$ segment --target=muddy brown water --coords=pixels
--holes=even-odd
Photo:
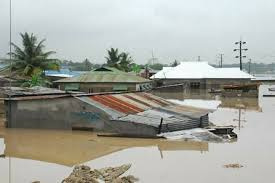
[[[210,115],[210,120],[215,123],[225,125],[234,125],[238,127],[234,130],[238,135],[238,140],[233,143],[218,144],[214,143],[185,141],[171,141],[156,139],[152,140],[148,139],[109,138],[97,137],[93,132],[36,130],[16,129],[0,129],[0,155],[5,153],[5,157],[0,157],[0,183],[28,183],[38,180],[42,183],[55,183],[59,182],[70,173],[74,165],[79,164],[89,165],[93,168],[100,168],[108,166],[115,166],[128,163],[133,164],[128,173],[134,175],[139,178],[141,182],[159,183],[182,182],[199,183],[203,182],[210,183],[230,182],[243,183],[274,182],[275,156],[275,98],[265,98],[259,97],[259,99],[221,99],[223,103],[219,109]],[[245,167],[237,169],[224,168],[224,165],[238,163]],[[267,86],[261,86],[260,91],[260,97],[263,93],[267,93]],[[174,98],[168,94],[166,94],[166,98]],[[209,97],[202,96],[203,99],[209,99]]]

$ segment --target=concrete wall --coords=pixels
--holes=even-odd
[[[7,118],[7,127],[12,128],[25,128],[48,129],[92,129],[96,131],[100,131],[124,134],[141,135],[154,135],[157,133],[157,129],[154,127],[142,124],[138,124],[130,122],[112,121],[110,116],[102,110],[98,108],[73,97],[65,97],[67,98],[44,99],[35,100],[31,100],[5,101],[6,114]]]
[[[74,127],[91,128],[95,128],[100,129],[104,127],[104,123],[102,121],[110,119],[108,115],[99,109],[91,106],[72,97],[65,97],[67,98],[45,99],[35,100],[31,100],[11,101],[9,107],[9,101],[5,101],[6,113],[8,122],[7,123],[7,127],[14,128],[30,128],[53,129],[71,129]],[[8,112],[10,107],[11,113]]]
[[[224,85],[231,85],[248,84],[253,82],[249,79],[164,79],[156,81],[159,85],[161,83],[164,85],[170,85],[182,83],[186,83],[189,88],[204,89],[209,89],[213,88],[215,89],[219,89],[223,88]],[[200,85],[198,88],[192,85],[196,83],[200,83]]]
[[[206,88],[208,89],[213,88],[218,89],[223,88],[224,85],[240,85],[249,84],[253,82],[249,79],[207,79],[206,82]]]

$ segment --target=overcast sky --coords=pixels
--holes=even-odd
[[[56,58],[81,61],[87,58],[94,62],[101,63],[105,62],[106,50],[112,47],[118,48],[122,51],[129,52],[137,63],[146,63],[153,53],[161,63],[170,63],[175,59],[182,61],[187,60],[194,61],[201,55],[201,60],[213,63],[217,62],[219,53],[224,53],[225,63],[239,63],[234,57],[234,42],[242,38],[246,42],[249,50],[246,54],[252,61],[268,63],[275,61],[275,0],[270,0],[13,0],[13,17],[12,29],[13,42],[20,43],[19,32],[34,32],[40,39],[47,38],[46,48],[57,52]],[[9,49],[9,0],[0,0],[0,57],[4,57]]]

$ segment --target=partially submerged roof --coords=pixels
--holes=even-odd
[[[178,105],[170,102],[164,99],[148,93],[140,92],[134,93],[109,94],[105,95],[95,95],[87,97],[79,97],[80,100],[103,110],[109,115],[112,120],[126,121],[135,123],[146,124],[158,128],[158,127],[162,118],[164,124],[172,130],[181,129],[185,129],[194,128],[200,126],[201,121],[199,120],[203,117],[207,117],[206,121],[208,122],[208,118],[207,114],[211,111],[197,108]]]
[[[92,71],[70,78],[62,79],[54,82],[59,83],[139,83],[150,82],[150,80],[146,79],[131,73],[127,73],[119,70],[115,68],[107,67],[102,67]]]
[[[239,68],[216,68],[210,65],[206,62],[181,62],[181,64],[175,67],[173,67],[163,68],[163,70],[152,76],[151,79],[204,79],[208,78],[215,79],[250,79],[254,78],[253,76],[240,70]]]
[[[62,94],[66,94],[66,92],[64,91],[58,90],[58,89],[36,86],[34,87],[29,88],[17,87],[4,87],[0,88],[0,93],[7,95],[14,96],[26,96],[43,95],[49,95],[58,94],[58,95]]]

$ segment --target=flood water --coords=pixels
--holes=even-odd
[[[232,125],[236,126],[235,132],[238,134],[238,141],[230,143],[218,143],[196,142],[180,140],[176,141],[170,141],[162,139],[136,139],[116,138],[98,137],[91,132],[34,130],[12,129],[0,128],[0,155],[3,154],[0,159],[0,183],[28,183],[39,180],[42,183],[57,183],[70,174],[74,165],[79,164],[84,164],[96,168],[121,165],[127,163],[133,164],[128,173],[140,178],[139,182],[160,183],[180,182],[199,183],[230,183],[234,182],[239,183],[258,183],[260,182],[269,183],[274,183],[275,157],[275,135],[274,131],[275,127],[275,98],[270,97],[266,98],[261,97],[263,93],[267,93],[267,86],[261,86],[259,99],[243,99],[239,98],[231,99],[222,99],[216,96],[210,96],[201,95],[201,99],[215,99],[223,102],[216,112],[210,114],[210,121],[222,125]],[[237,169],[224,168],[224,164],[231,164],[238,163],[245,167]],[[167,98],[179,98],[182,94],[174,95],[165,94]],[[200,98],[196,92],[196,99]],[[187,96],[192,99],[192,94]]]

